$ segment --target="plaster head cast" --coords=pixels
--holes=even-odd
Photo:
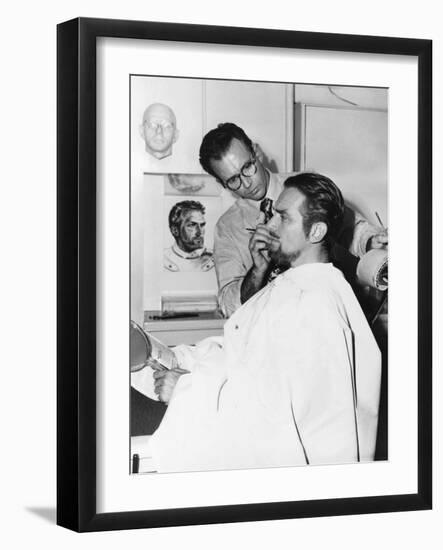
[[[251,140],[243,129],[232,123],[222,123],[205,135],[200,148],[200,162],[204,170],[215,178],[226,188],[230,189],[237,197],[256,201],[260,201],[265,197],[269,183],[269,175],[262,163]]]
[[[177,127],[176,118],[174,112],[169,106],[159,103],[153,103],[146,108],[143,115],[143,120],[140,129],[141,135],[145,142],[145,151],[160,160],[171,155],[173,144],[177,141],[179,134]]]

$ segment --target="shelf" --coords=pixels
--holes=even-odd
[[[173,346],[181,344],[194,344],[203,339],[210,336],[221,336],[223,333],[223,327],[226,319],[220,318],[219,314],[213,312],[209,313],[200,313],[195,317],[156,319],[151,318],[160,316],[161,312],[157,311],[145,311],[143,328],[147,332],[152,334],[168,346]]]

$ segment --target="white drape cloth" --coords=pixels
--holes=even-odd
[[[192,371],[179,379],[163,421],[151,439],[151,450],[155,466],[159,472],[343,463],[373,460],[377,428],[381,367],[380,353],[368,324],[350,287],[340,272],[330,264],[315,263],[289,269],[245,303],[226,323],[223,338],[205,340],[194,348],[182,346],[176,350],[182,367]]]

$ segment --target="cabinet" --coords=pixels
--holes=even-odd
[[[150,333],[165,344],[169,346],[175,346],[181,344],[193,345],[205,338],[212,336],[223,336],[223,327],[226,319],[220,318],[211,313],[205,314],[206,313],[199,314],[194,317],[178,319],[152,319],[160,312],[149,311],[145,311],[145,319],[143,327],[146,332]]]
[[[302,103],[297,103],[295,109],[295,169],[303,171],[315,171],[328,176],[338,185],[348,203],[353,209],[358,211],[369,221],[378,226],[375,211],[379,214],[385,225],[388,225],[387,207],[388,147],[388,114],[386,109],[365,107],[333,105],[326,106]]]

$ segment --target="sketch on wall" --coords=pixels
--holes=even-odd
[[[200,307],[209,309],[208,302],[209,297],[213,311],[217,306],[217,283],[213,257],[215,224],[228,206],[221,192],[220,186],[212,177],[195,174],[144,174],[143,191],[139,199],[143,209],[140,216],[143,227],[142,245],[144,250],[143,257],[144,309],[151,311],[163,311],[165,307],[171,309],[171,299],[177,307],[184,307],[183,302],[191,300],[194,309],[198,309],[198,302],[202,302]]]
[[[212,176],[197,174],[175,174],[171,173],[166,175],[164,184],[166,195],[175,195],[212,196],[220,196],[222,193],[222,188]]]
[[[162,247],[163,255],[162,262],[164,290],[175,289],[199,288],[210,290],[216,295],[217,291],[213,256],[214,240],[214,233],[216,222],[223,212],[223,205],[220,197],[183,195],[179,196],[165,194],[163,198],[163,232]]]
[[[184,200],[174,204],[170,210],[168,216],[168,223],[170,232],[175,241],[171,245],[164,249],[163,262],[163,266],[165,270],[177,273],[189,271],[194,272],[205,272],[214,268],[213,251],[205,245],[206,217],[205,218],[206,211],[205,207],[200,201],[190,200]]]

